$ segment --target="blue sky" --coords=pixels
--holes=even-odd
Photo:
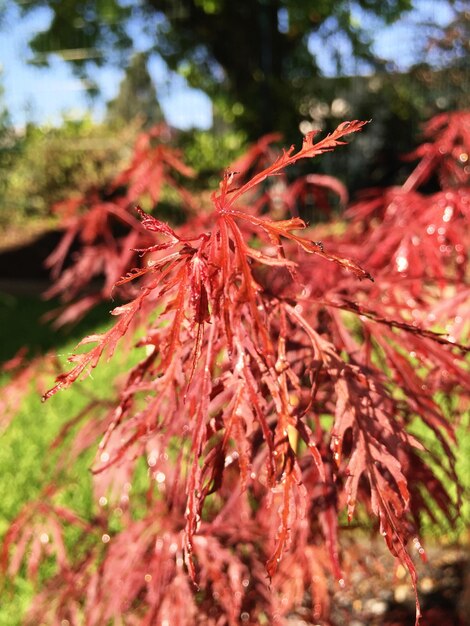
[[[4,20],[0,27],[0,83],[4,89],[4,101],[16,126],[22,127],[28,119],[40,123],[59,123],[63,114],[81,116],[90,106],[86,93],[86,85],[73,75],[68,63],[57,57],[51,57],[50,67],[43,69],[27,63],[33,56],[26,43],[32,34],[47,28],[49,17],[48,11],[44,9],[37,11],[26,19],[20,19],[18,9],[8,0],[3,0],[3,8],[7,7]],[[423,19],[436,24],[446,23],[451,15],[446,0],[416,0],[416,10],[393,26],[379,29],[372,21],[367,24],[374,36],[376,52],[389,59],[396,69],[405,69],[411,65],[419,49],[423,30],[415,25]],[[189,88],[182,77],[168,71],[161,60],[155,58],[150,65],[150,71],[157,88],[160,102],[169,123],[180,128],[195,126],[206,128],[211,125],[211,103],[204,93]],[[108,68],[95,71],[93,77],[99,85],[102,95],[91,107],[94,118],[99,119],[104,110],[104,102],[116,95],[123,72],[115,69]],[[334,38],[328,48],[323,42],[312,40],[310,46],[324,72],[329,75],[333,75],[332,49],[335,45],[347,59],[348,55],[347,45],[339,38]],[[361,66],[351,65],[351,72],[362,70]],[[364,19],[358,12],[354,17],[359,20]]]
[[[65,113],[79,117],[91,106],[86,94],[86,85],[72,73],[69,64],[57,56],[51,56],[49,68],[40,68],[28,62],[34,57],[28,46],[28,40],[36,33],[47,28],[50,19],[48,10],[38,10],[26,18],[19,19],[19,11],[10,2],[4,22],[0,26],[0,66],[2,70],[0,82],[4,89],[4,101],[16,126],[23,126],[28,119],[40,123],[57,123]],[[183,128],[193,126],[208,127],[211,122],[211,102],[202,92],[189,88],[182,77],[167,70],[165,65],[160,59],[153,59],[149,68],[157,88],[160,102],[170,124]],[[101,96],[90,108],[98,120],[104,111],[104,103],[116,95],[124,72],[108,67],[93,72],[93,79],[99,84]],[[144,37],[139,32],[139,40]]]

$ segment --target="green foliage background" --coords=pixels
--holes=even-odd
[[[59,127],[28,125],[23,133],[10,131],[10,151],[2,157],[8,160],[8,166],[0,169],[0,227],[24,224],[25,220],[43,220],[53,217],[52,207],[57,202],[73,195],[82,193],[91,186],[101,186],[129,156],[137,128],[136,124],[123,127],[117,132],[104,124],[95,124],[90,116],[79,120],[65,118]]]

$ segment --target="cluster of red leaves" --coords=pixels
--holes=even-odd
[[[98,189],[92,188],[82,196],[70,198],[55,205],[54,211],[60,215],[64,234],[60,243],[45,262],[56,282],[44,295],[49,298],[60,296],[65,306],[59,311],[53,312],[50,317],[55,317],[57,326],[75,322],[98,303],[110,300],[116,282],[128,269],[137,265],[140,258],[135,249],[150,245],[147,231],[142,227],[133,210],[136,201],[142,201],[154,208],[159,204],[164,186],[171,187],[179,196],[187,212],[195,209],[194,199],[179,183],[175,176],[191,177],[195,174],[182,160],[179,152],[165,143],[169,139],[167,126],[160,125],[147,132],[141,133],[136,141],[130,165],[116,175],[109,183]],[[63,268],[68,259],[68,267]]]
[[[302,200],[281,177],[286,168],[301,159],[314,157],[343,143],[342,137],[363,128],[363,122],[349,122],[316,143],[316,133],[307,134],[300,150],[288,149],[270,165],[263,163],[265,150],[254,151],[243,167],[252,167],[251,176],[227,172],[212,199],[213,212],[194,216],[178,230],[139,210],[141,225],[154,240],[145,250],[145,264],[124,274],[116,284],[126,286],[134,297],[112,312],[119,319],[107,333],[86,337],[81,343],[97,345],[70,358],[74,369],[59,376],[46,399],[90,372],[104,354],[111,356],[120,340],[144,320],[145,334],[136,345],[144,354],[120,388],[116,404],[78,417],[85,421],[66,457],[68,462],[101,439],[92,470],[100,523],[83,526],[83,548],[74,559],[65,559],[55,520],[60,513],[52,503],[38,508],[40,531],[47,534],[48,551],[60,554],[57,573],[45,584],[29,615],[30,622],[81,624],[83,614],[90,626],[107,623],[146,624],[280,624],[300,606],[307,607],[316,622],[328,619],[329,576],[345,585],[338,537],[342,512],[374,519],[392,554],[408,568],[416,589],[416,576],[409,543],[423,556],[418,537],[421,513],[437,507],[451,520],[459,508],[431,467],[434,460],[412,427],[421,420],[441,445],[444,472],[455,483],[454,431],[434,397],[439,390],[465,400],[470,381],[464,358],[467,347],[422,325],[436,309],[436,288],[445,286],[450,299],[461,293],[466,275],[456,246],[468,245],[468,231],[453,223],[466,218],[470,192],[461,185],[414,204],[418,191],[405,188],[371,195],[350,210],[351,223],[345,236],[316,243],[299,216],[274,220],[266,212],[273,200],[273,190],[262,186],[272,175],[286,187],[275,199],[276,211],[290,210]],[[15,576],[33,532],[20,514],[4,543],[4,566]],[[133,480],[143,458],[147,467],[148,485],[144,503],[132,493]],[[439,203],[439,194],[454,193],[453,214]],[[455,121],[451,118],[433,133],[439,143]],[[455,247],[448,255],[442,251],[439,228],[443,221],[445,245]],[[463,161],[457,149],[446,161],[446,173],[452,170],[450,159]],[[438,237],[425,236],[432,217]],[[442,151],[431,144],[420,160]],[[36,565],[41,555],[36,547],[29,557]],[[118,510],[121,523],[117,531],[111,519]],[[76,524],[73,514],[65,510],[63,520]],[[325,186],[344,195],[340,187],[324,180]],[[441,161],[429,158],[433,172]],[[90,543],[90,533],[102,540]]]
[[[18,412],[22,404],[24,395],[34,383],[34,388],[37,394],[41,394],[51,377],[55,377],[61,370],[61,365],[56,355],[52,353],[45,355],[30,357],[27,347],[22,347],[12,358],[0,365],[0,373],[8,382],[3,385],[0,400],[0,433],[4,432],[8,427],[12,419]]]
[[[419,159],[418,164],[401,187],[370,191],[347,211],[353,235],[348,243],[354,247],[355,256],[373,272],[380,290],[375,289],[366,295],[367,302],[377,304],[396,320],[399,314],[417,328],[435,327],[447,333],[449,341],[462,342],[468,337],[470,312],[470,297],[468,267],[470,244],[470,112],[465,111],[439,115],[425,126],[425,137],[429,140],[406,158],[410,160]],[[431,190],[426,193],[421,188],[426,185]]]

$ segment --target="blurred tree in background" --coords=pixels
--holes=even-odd
[[[453,10],[453,16],[449,23],[443,28],[436,27],[436,25],[428,25],[434,32],[429,39],[429,46],[437,51],[438,55],[445,63],[468,70],[470,55],[470,11],[466,0],[453,0],[452,4]]]
[[[30,43],[32,50],[46,63],[50,53],[56,52],[74,63],[75,70],[85,74],[92,64],[121,63],[134,51],[134,43],[129,33],[129,25],[139,23],[148,37],[148,50],[158,53],[172,69],[184,75],[191,86],[202,89],[211,97],[216,108],[254,139],[274,129],[291,136],[298,128],[298,103],[309,89],[310,78],[320,75],[317,63],[309,47],[309,37],[330,38],[340,32],[350,48],[350,55],[365,62],[373,69],[384,68],[384,61],[373,54],[371,37],[359,20],[352,17],[350,0],[324,0],[312,3],[301,0],[254,0],[233,2],[228,0],[151,0],[123,5],[117,0],[105,0],[56,2],[52,0],[33,0],[27,3],[17,2],[23,14],[45,5],[51,10],[52,18],[48,29],[36,35]],[[412,7],[412,0],[358,0],[354,4],[361,15],[379,20],[379,24],[391,23]]]
[[[117,156],[111,156],[112,133],[128,126],[126,146],[132,143],[137,125],[158,123],[164,118],[148,68],[149,59],[158,54],[174,70],[211,96],[214,124],[210,134],[192,129],[174,138],[184,150],[190,164],[202,174],[194,184],[217,180],[220,170],[240,153],[246,143],[271,130],[283,132],[286,143],[298,142],[299,133],[318,128],[331,131],[341,119],[373,119],[367,133],[346,150],[335,156],[335,171],[352,192],[368,184],[400,184],[403,170],[399,156],[409,151],[419,135],[422,122],[441,111],[468,107],[469,82],[468,57],[469,12],[462,0],[447,0],[454,16],[446,27],[425,23],[417,35],[429,52],[429,64],[417,58],[415,66],[405,73],[397,72],[373,51],[375,30],[404,16],[419,3],[408,0],[307,1],[301,0],[151,0],[123,3],[118,0],[100,0],[56,2],[52,0],[15,1],[22,15],[33,14],[35,9],[47,7],[50,14],[49,28],[34,35],[30,42],[37,63],[47,64],[53,53],[68,61],[78,74],[89,76],[94,66],[115,65],[126,69],[117,96],[107,104],[106,120],[92,129],[90,118],[81,124],[66,122],[61,130],[28,128],[24,134],[3,134],[1,159],[6,159],[0,184],[3,198],[0,221],[11,220],[12,215],[47,214],[50,203],[79,187],[88,176],[90,184],[105,173],[104,160],[110,169]],[[311,42],[318,42],[336,58],[336,76],[323,76]],[[303,165],[324,173],[332,172],[332,160],[327,156],[318,163]],[[353,75],[359,71],[369,70],[369,76]],[[105,148],[98,149],[99,138],[103,138]]]
[[[1,194],[0,213],[0,227],[20,225],[28,218],[44,220],[52,216],[52,208],[55,203],[70,195],[77,194],[90,186],[103,184],[121,161],[127,158],[136,132],[136,125],[121,129],[118,133],[107,125],[97,125],[89,116],[79,120],[65,118],[59,127],[29,125],[21,132],[11,129],[2,132],[6,142],[5,149],[0,149],[0,156],[2,163],[0,178]]]
[[[9,113],[3,101],[4,88],[0,82],[0,197],[3,197],[8,178],[7,173],[14,158],[14,153],[16,146],[16,142],[14,136]],[[0,72],[0,79],[1,77],[1,70]]]
[[[132,58],[121,83],[116,97],[107,103],[107,110],[106,119],[112,125],[121,126],[137,118],[141,120],[143,127],[149,127],[165,120],[159,104],[155,86],[147,68],[147,55],[143,53],[136,53]]]

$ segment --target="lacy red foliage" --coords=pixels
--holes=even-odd
[[[95,493],[100,512],[93,527],[83,522],[84,549],[72,558],[65,558],[56,519],[77,525],[75,516],[48,503],[20,514],[4,543],[4,566],[15,574],[34,530],[26,518],[53,532],[58,571],[43,587],[29,615],[30,623],[83,622],[91,626],[113,621],[131,624],[238,624],[281,623],[300,606],[307,607],[314,621],[328,623],[329,577],[345,584],[339,540],[342,515],[373,518],[393,555],[406,566],[417,589],[413,550],[425,556],[418,537],[422,511],[433,517],[436,506],[452,521],[459,505],[433,470],[433,456],[426,451],[414,425],[422,421],[440,444],[444,471],[455,482],[454,430],[435,398],[438,391],[466,400],[470,382],[463,342],[468,310],[466,260],[469,230],[461,226],[468,217],[469,189],[464,187],[460,138],[468,141],[468,114],[432,122],[427,130],[435,142],[415,155],[423,159],[402,188],[371,193],[349,210],[350,221],[345,235],[318,241],[299,216],[274,220],[265,213],[274,195],[259,185],[274,175],[285,187],[276,197],[276,212],[298,209],[304,196],[280,177],[286,168],[301,159],[317,156],[341,144],[344,136],[362,129],[364,122],[348,122],[316,143],[316,133],[307,134],[300,150],[289,149],[267,166],[264,158],[272,138],[259,145],[238,168],[253,168],[251,174],[227,172],[212,199],[213,211],[193,215],[182,228],[174,228],[139,209],[141,226],[153,241],[139,251],[145,261],[138,268],[123,272],[116,284],[127,286],[133,298],[112,312],[119,319],[107,333],[87,337],[80,343],[97,345],[70,358],[74,368],[58,377],[45,399],[90,373],[105,352],[109,358],[120,340],[143,322],[146,334],[136,345],[143,355],[120,388],[116,404],[82,413],[83,426],[66,458],[68,463],[100,439],[93,469]],[[132,493],[131,484],[143,458],[149,471],[145,503]],[[426,197],[416,190],[433,170],[446,187]],[[345,199],[343,187],[331,180],[308,179],[306,187],[320,183]],[[42,552],[35,544],[27,560],[35,571]],[[127,173],[121,181],[136,185],[140,175]],[[111,521],[117,507],[121,514],[119,530]],[[461,136],[450,130],[465,123]],[[146,156],[139,165],[148,177]],[[449,302],[438,302],[439,289]]]
[[[51,376],[55,377],[61,370],[61,365],[58,358],[53,353],[43,356],[31,357],[28,353],[28,349],[23,347],[9,360],[0,365],[0,373],[8,378],[8,383],[3,385],[0,400],[0,433],[7,429],[11,421],[21,407],[24,396],[33,385],[37,394],[41,394]]]
[[[54,209],[61,217],[64,234],[60,243],[45,262],[56,282],[44,295],[48,298],[59,296],[65,305],[61,310],[53,312],[49,317],[54,319],[57,326],[75,322],[99,302],[110,300],[117,280],[130,268],[140,264],[140,257],[136,249],[150,245],[146,229],[142,227],[133,209],[137,200],[145,201],[153,207],[158,206],[164,186],[172,188],[181,199],[186,212],[195,210],[196,203],[191,194],[182,187],[175,178],[174,173],[190,178],[195,174],[182,160],[179,152],[165,143],[171,136],[166,126],[160,125],[138,136],[134,149],[131,164],[100,190],[93,188],[80,197],[74,197],[56,204]],[[72,260],[64,271],[64,263],[69,256]],[[126,298],[126,291],[121,296]]]

